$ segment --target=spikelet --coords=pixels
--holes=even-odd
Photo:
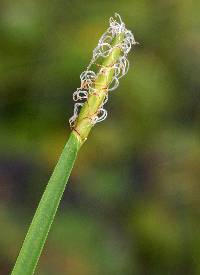
[[[134,37],[132,32],[126,29],[125,24],[123,23],[119,14],[115,13],[115,19],[112,16],[109,21],[110,25],[106,32],[102,35],[99,41],[97,47],[93,51],[93,55],[91,60],[86,70],[81,73],[80,77],[81,83],[80,87],[73,94],[73,100],[75,101],[74,110],[73,116],[69,120],[71,128],[74,128],[81,108],[88,99],[88,97],[92,94],[98,93],[98,88],[96,88],[95,82],[99,74],[103,74],[105,69],[104,65],[100,65],[98,61],[103,64],[102,60],[104,60],[110,56],[115,48],[118,47],[120,50],[120,55],[118,59],[111,67],[114,71],[112,78],[107,87],[105,87],[105,97],[99,108],[96,112],[95,115],[91,116],[91,124],[93,125],[104,120],[107,116],[107,112],[104,108],[104,104],[108,101],[108,92],[116,89],[119,85],[119,79],[127,73],[129,69],[129,62],[127,56],[133,45],[137,44]],[[123,40],[113,46],[113,42],[116,37],[121,34],[123,34]]]

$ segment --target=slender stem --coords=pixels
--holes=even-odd
[[[13,270],[11,275],[31,275],[34,271],[39,258],[46,239],[55,215],[60,201],[66,185],[77,155],[77,153],[80,147],[80,144],[76,136],[72,133],[69,139],[64,148],[48,184],[39,204],[31,224],[27,234],[20,252]]]
[[[67,182],[75,161],[78,151],[87,138],[90,131],[93,126],[93,119],[98,113],[107,94],[109,85],[111,84],[114,73],[113,65],[118,61],[121,53],[121,49],[119,45],[124,40],[124,33],[120,33],[116,36],[112,46],[112,50],[102,63],[103,70],[99,70],[94,85],[94,90],[90,92],[87,100],[83,106],[77,119],[74,128],[57,164],[44,192],[29,229],[11,275],[31,275],[33,274],[49,231],[54,218]]]
[[[14,267],[11,275],[29,275],[33,274],[52,223],[54,218],[68,179],[77,155],[79,149],[86,139],[93,125],[91,122],[91,117],[96,114],[106,95],[105,91],[101,88],[107,87],[110,83],[114,72],[111,65],[116,62],[120,54],[120,49],[116,46],[102,65],[106,68],[104,73],[99,72],[96,80],[94,84],[99,95],[90,94],[88,100],[84,105],[77,120],[76,126],[72,132],[68,141],[62,152],[61,156],[49,181],[45,191],[42,197],[33,219]],[[116,45],[123,40],[123,36],[121,33],[116,39],[112,45]]]

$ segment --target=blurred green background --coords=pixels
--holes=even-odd
[[[128,28],[133,31],[136,39],[140,44],[130,54],[130,69],[128,75],[121,80],[119,88],[111,94],[107,105],[108,117],[103,123],[97,124],[81,151],[75,166],[36,272],[37,275],[100,275],[200,275],[200,130],[199,126],[200,112],[200,39],[199,32],[200,24],[200,1],[172,0],[109,1],[25,0],[2,0],[0,4],[0,275],[9,274],[20,248],[33,214],[53,168],[70,132],[68,121],[73,111],[72,93],[80,84],[79,75],[87,66],[100,36],[107,29],[109,17],[116,12],[120,13]]]

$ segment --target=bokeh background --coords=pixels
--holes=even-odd
[[[172,0],[109,1],[25,0],[1,0],[0,5],[0,275],[9,274],[15,260],[36,207],[54,166],[70,132],[68,121],[73,111],[72,93],[80,84],[79,74],[86,68],[99,38],[108,26],[109,17],[118,11],[140,44],[129,54],[131,66],[128,75],[121,80],[119,88],[110,95],[110,99],[106,107],[109,114],[107,119],[95,127],[79,155],[36,272],[37,275],[100,275],[200,275],[200,130],[199,126],[200,112],[200,39],[199,32],[200,24],[200,1]]]

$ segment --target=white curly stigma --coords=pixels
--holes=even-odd
[[[115,63],[110,67],[114,69],[114,73],[111,81],[109,86],[106,91],[113,91],[118,87],[119,83],[119,79],[125,75],[128,71],[129,67],[129,62],[127,58],[127,55],[131,49],[132,45],[138,44],[137,43],[131,31],[126,29],[125,25],[122,20],[119,14],[115,13],[115,19],[112,16],[109,21],[110,25],[106,32],[102,35],[99,41],[97,47],[93,51],[93,55],[91,60],[86,70],[80,74],[81,86],[73,94],[73,100],[76,102],[74,106],[74,112],[73,116],[69,120],[70,126],[73,127],[78,116],[80,109],[88,98],[89,94],[95,91],[94,86],[95,81],[97,77],[97,73],[90,68],[95,65],[97,71],[97,65],[101,67],[100,72],[103,72],[103,66],[99,65],[96,60],[108,57],[112,52],[115,47],[119,47],[121,50],[120,57],[118,58],[118,62]],[[107,116],[107,111],[103,107],[109,98],[107,94],[95,117],[91,121],[93,125],[104,120]],[[112,43],[115,37],[122,32],[124,37],[122,42],[117,45],[113,46],[112,47]]]

